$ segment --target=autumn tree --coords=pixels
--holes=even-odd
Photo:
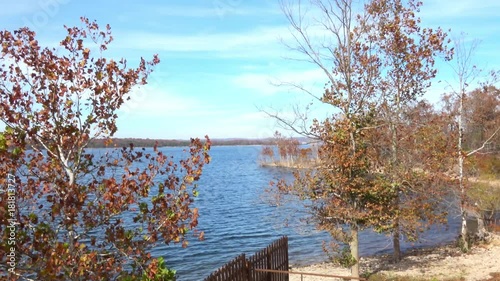
[[[165,269],[164,260],[151,257],[150,250],[160,243],[181,243],[187,245],[187,234],[197,226],[198,212],[192,205],[203,166],[211,160],[207,154],[211,142],[193,139],[182,160],[176,162],[156,147],[148,150],[129,147],[103,150],[101,154],[85,149],[90,141],[97,138],[110,139],[116,132],[117,110],[128,100],[130,91],[141,85],[145,85],[153,67],[160,62],[156,55],[149,62],[141,58],[136,68],[130,68],[126,60],[115,61],[102,56],[113,39],[109,25],[103,30],[94,22],[82,17],[83,27],[65,27],[67,35],[57,48],[41,47],[32,30],[24,28],[14,31],[0,31],[0,120],[7,126],[0,141],[0,179],[2,186],[13,187],[6,193],[0,194],[1,277],[24,280],[172,280],[171,272]]]
[[[311,7],[303,7],[299,1],[295,4],[281,2],[283,11],[291,26],[293,44],[287,43],[289,48],[302,54],[305,61],[312,63],[325,74],[326,86],[323,95],[317,95],[299,85],[290,84],[321,102],[330,105],[332,109],[331,117],[324,120],[315,119],[308,130],[301,121],[307,119],[302,115],[289,121],[278,114],[267,113],[294,131],[317,140],[322,144],[319,150],[319,167],[311,171],[296,174],[296,184],[287,184],[282,181],[278,185],[278,191],[285,194],[294,194],[311,202],[309,206],[319,227],[330,232],[335,240],[349,246],[350,255],[345,256],[354,276],[359,276],[358,234],[360,230],[371,227],[393,234],[396,261],[400,256],[399,243],[401,230],[412,237],[417,237],[418,230],[426,228],[413,225],[421,220],[436,221],[442,215],[435,212],[438,202],[429,204],[426,188],[430,187],[434,175],[421,178],[428,170],[415,171],[409,155],[416,155],[415,142],[426,139],[421,135],[416,135],[411,129],[414,124],[403,113],[417,103],[417,99],[425,92],[436,73],[434,63],[437,56],[441,54],[447,55],[445,45],[446,34],[440,29],[421,29],[415,14],[421,3],[416,1],[374,0],[361,7],[357,7],[353,1],[318,1],[311,1]],[[426,131],[423,124],[419,133],[430,135],[432,130]],[[432,206],[429,212],[419,212],[423,207]],[[436,153],[432,163],[438,162]],[[433,130],[439,131],[439,126],[434,126]],[[427,148],[433,146],[426,141]],[[355,9],[360,8],[358,15]]]
[[[498,91],[492,85],[497,80],[498,72],[493,71],[489,74],[492,79],[486,79],[486,82],[481,82],[482,88],[471,92],[469,100],[468,93],[472,85],[479,83],[481,70],[478,66],[474,64],[474,54],[479,43],[476,39],[469,44],[471,45],[466,45],[463,35],[453,41],[456,53],[454,61],[451,65],[455,75],[455,83],[450,83],[451,93],[443,97],[445,104],[444,110],[454,117],[456,126],[453,126],[457,133],[456,144],[456,152],[458,172],[458,179],[459,205],[462,223],[460,233],[460,239],[463,251],[468,251],[470,246],[467,231],[467,209],[471,208],[468,202],[467,193],[468,178],[465,169],[466,159],[484,150],[486,146],[496,139],[500,133],[500,126],[495,117],[495,112],[498,111],[495,104],[498,104]],[[478,100],[473,96],[484,91],[486,93],[493,93],[492,98],[479,102],[483,103],[488,101],[493,102],[494,107],[489,109],[483,108],[479,110],[473,110],[477,105]],[[469,140],[466,137],[466,130],[469,130],[468,136]],[[483,114],[491,116],[482,116]],[[478,126],[476,129],[472,126]],[[488,96],[487,94],[482,97]]]
[[[401,254],[399,242],[403,239],[412,242],[418,242],[421,233],[428,229],[431,225],[447,223],[447,216],[450,208],[446,199],[450,193],[449,188],[451,179],[447,173],[452,162],[453,148],[453,143],[446,129],[449,122],[449,117],[438,112],[427,101],[419,101],[418,103],[406,106],[404,111],[400,117],[397,126],[398,137],[397,142],[397,165],[393,162],[394,152],[391,146],[394,140],[390,126],[376,132],[375,144],[378,146],[381,176],[392,193],[392,197],[385,209],[388,219],[373,228],[379,232],[392,234],[393,248],[394,252],[393,257],[396,262],[401,258]]]
[[[476,88],[466,93],[463,112],[464,116],[463,132],[465,142],[463,148],[470,152],[480,148],[481,154],[494,154],[500,152],[500,127],[500,89],[492,85],[485,85],[482,87]]]
[[[293,30],[294,45],[289,45],[291,49],[300,51],[306,60],[321,68],[328,82],[324,95],[317,96],[309,92],[316,99],[333,107],[334,114],[326,120],[314,120],[311,129],[294,127],[295,122],[288,122],[279,116],[270,114],[296,132],[302,132],[307,136],[314,138],[321,143],[318,153],[319,168],[313,170],[296,172],[296,184],[290,184],[280,181],[277,185],[279,194],[292,194],[311,201],[310,208],[313,212],[313,217],[319,228],[330,232],[335,240],[348,245],[348,255],[342,264],[351,267],[352,276],[359,276],[358,232],[364,228],[369,227],[380,214],[379,201],[385,196],[377,192],[385,190],[377,184],[377,178],[372,172],[370,156],[372,150],[366,139],[367,130],[374,126],[373,109],[374,82],[379,75],[378,60],[370,48],[365,48],[363,41],[364,30],[354,25],[365,18],[363,14],[356,18],[353,14],[351,1],[312,1],[313,5],[323,18],[317,22],[310,23],[300,2],[296,4],[282,2],[282,8]],[[329,40],[317,43],[309,36],[310,28],[319,28],[329,34]]]
[[[485,238],[487,230],[487,222],[491,222],[491,219],[500,208],[499,200],[499,190],[494,181],[500,177],[500,90],[491,85],[484,85],[467,93],[464,100],[465,102],[463,109],[463,156],[466,158],[464,162],[463,181],[466,192],[466,197],[465,201],[461,202],[465,204],[466,215],[477,220],[478,226],[477,231],[472,235],[460,233],[463,250],[468,250],[470,242],[476,239],[481,240]]]
[[[379,0],[369,2],[365,7],[369,17],[364,23],[371,45],[380,61],[381,77],[378,87],[380,102],[380,116],[384,125],[381,129],[388,133],[385,139],[382,135],[380,139],[386,143],[382,146],[390,148],[390,152],[385,155],[381,155],[384,168],[384,175],[394,192],[394,197],[392,209],[393,215],[384,227],[391,232],[393,237],[394,258],[397,262],[401,259],[400,241],[402,235],[416,239],[416,227],[420,221],[433,221],[433,213],[428,213],[424,215],[420,212],[422,201],[417,200],[420,204],[410,204],[409,197],[413,201],[422,196],[426,197],[435,191],[437,183],[433,183],[426,179],[425,190],[416,191],[414,187],[419,186],[430,170],[433,178],[439,171],[431,163],[440,164],[443,160],[434,158],[426,159],[427,170],[417,173],[413,168],[420,163],[407,163],[412,159],[407,157],[416,146],[420,146],[422,139],[418,133],[425,133],[417,129],[423,124],[421,119],[403,120],[405,114],[423,95],[431,84],[431,80],[436,76],[437,70],[434,65],[437,58],[442,55],[445,59],[450,59],[452,54],[446,47],[447,40],[446,35],[441,29],[421,28],[419,24],[420,20],[416,14],[422,4],[420,1]],[[428,151],[434,151],[433,144],[429,143],[424,149]],[[433,206],[433,210],[440,209],[437,201]],[[432,121],[422,126],[433,127]],[[403,196],[411,190],[412,196]],[[446,210],[442,210],[443,216]]]

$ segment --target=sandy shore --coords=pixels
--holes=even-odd
[[[422,278],[425,280],[444,280],[450,278],[463,278],[463,280],[487,280],[492,277],[489,273],[500,272],[500,235],[491,235],[488,243],[477,245],[470,252],[466,254],[461,253],[458,248],[451,246],[445,246],[437,248],[415,250],[405,253],[402,261],[397,264],[392,263],[390,256],[381,256],[366,258],[361,258],[361,273],[373,273],[378,272],[390,277],[401,276],[408,276]],[[348,276],[350,275],[349,270],[337,267],[328,263],[322,263],[309,266],[297,268],[292,268],[292,271]],[[308,276],[304,276],[302,281],[317,281],[336,280],[331,278]],[[290,281],[300,281],[300,275],[290,275]]]

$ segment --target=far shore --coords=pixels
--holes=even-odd
[[[279,161],[271,162],[265,162],[263,161],[259,164],[263,167],[272,167],[290,169],[307,169],[315,167],[317,163],[315,161],[305,162],[277,162]]]
[[[186,139],[160,139],[138,138],[112,138],[113,143],[111,147],[115,145],[119,147],[128,147],[131,143],[136,147],[153,147],[156,145],[159,147],[182,147],[190,145],[190,140]],[[275,142],[269,138],[256,139],[246,138],[230,138],[218,139],[213,138],[215,139],[211,139],[211,146],[238,146],[267,145],[271,145]],[[94,139],[89,143],[88,148],[106,148],[111,146],[106,145],[105,139]]]

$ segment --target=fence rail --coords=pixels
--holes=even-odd
[[[260,272],[266,272],[278,274],[283,275],[300,275],[302,281],[304,276],[312,276],[330,278],[334,278],[346,280],[355,280],[366,281],[366,278],[348,276],[332,275],[327,274],[311,273],[303,272],[283,271],[279,270],[259,269],[254,269],[255,271]]]

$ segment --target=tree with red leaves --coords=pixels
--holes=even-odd
[[[67,35],[60,43],[59,50],[40,46],[33,31],[25,27],[15,31],[0,31],[0,119],[6,127],[0,142],[0,185],[10,188],[0,196],[0,261],[0,276],[24,280],[171,280],[162,260],[151,257],[150,250],[160,243],[181,243],[187,247],[186,234],[198,225],[198,211],[192,205],[203,166],[209,162],[210,140],[192,139],[184,159],[177,163],[156,147],[151,150],[138,150],[132,146],[119,149],[108,149],[101,155],[85,149],[90,141],[97,138],[110,139],[116,132],[117,111],[128,100],[130,91],[140,85],[145,85],[153,67],[160,61],[156,54],[150,62],[141,58],[138,68],[129,68],[125,59],[117,61],[102,56],[113,39],[109,25],[103,31],[96,23],[82,17],[83,27],[66,27]],[[201,239],[204,233],[195,232]]]

